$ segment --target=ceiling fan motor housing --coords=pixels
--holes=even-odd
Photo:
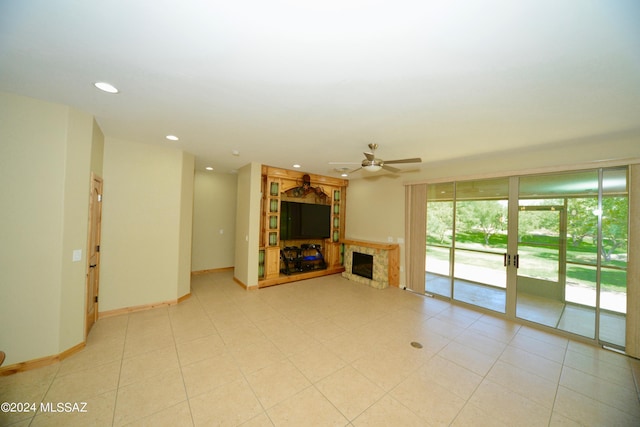
[[[366,159],[362,161],[362,167],[374,166],[378,166],[380,167],[384,166],[384,161],[379,159],[374,159],[368,160],[370,159]]]

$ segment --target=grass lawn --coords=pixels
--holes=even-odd
[[[485,268],[490,267],[500,269],[504,268],[502,262],[502,254],[506,252],[507,244],[507,236],[503,234],[492,235],[489,240],[489,246],[483,245],[484,237],[482,233],[458,233],[456,243],[456,262],[461,265],[474,266]],[[519,247],[520,263],[519,274],[552,281],[558,281],[558,249],[557,242],[547,236],[534,236]],[[584,242],[576,246],[569,245],[567,253],[567,281],[594,288],[596,284],[596,269],[597,249],[595,245]],[[612,260],[602,264],[601,271],[601,288],[606,291],[619,292],[626,292],[626,271],[618,268],[626,268],[626,260],[621,256],[613,255]],[[448,262],[449,256],[449,247],[431,246],[433,244],[440,245],[439,241],[428,239],[427,260],[432,256],[436,260]],[[444,241],[445,246],[451,242]]]

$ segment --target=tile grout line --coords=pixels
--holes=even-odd
[[[121,355],[120,356],[120,366],[118,374],[118,380],[116,385],[114,402],[113,406],[112,417],[112,421],[111,425],[114,426],[116,422],[116,412],[117,406],[120,387],[120,382],[124,360],[124,355],[126,344],[126,339],[128,334],[129,328],[130,318],[131,314],[127,312],[127,322],[126,327],[124,332],[124,336]]]
[[[190,399],[184,378],[184,375],[182,363],[180,361],[180,355],[178,349],[178,344],[176,341],[174,325],[170,312],[168,312],[168,316],[171,327],[174,344],[174,349],[175,351],[183,387],[190,416],[192,426],[195,426],[195,423]],[[202,303],[197,294],[195,296],[199,306],[204,310]],[[213,326],[213,322],[207,317]],[[179,404],[178,402],[174,407]]]

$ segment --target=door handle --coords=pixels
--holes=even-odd
[[[90,268],[94,268],[98,265],[96,264],[92,264],[88,267]]]
[[[515,255],[514,256],[514,266],[517,268],[519,268],[519,255],[517,254]]]
[[[505,253],[504,256],[504,267],[506,267],[510,265],[511,260],[511,256],[509,254]]]

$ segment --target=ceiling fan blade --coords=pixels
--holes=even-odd
[[[381,167],[385,170],[396,173],[401,171],[400,169],[389,166],[387,166],[386,161],[385,164]]]
[[[358,162],[328,162],[328,164],[333,165],[358,165],[362,163]]]
[[[360,167],[358,168],[348,172],[348,174],[351,174],[362,169],[362,167]]]
[[[371,153],[366,152],[362,153],[364,154],[367,160],[371,161],[375,160],[375,158],[374,153]]]
[[[385,164],[393,164],[412,163],[420,163],[422,162],[421,158],[409,158],[405,159],[400,159],[394,160],[384,161]]]

